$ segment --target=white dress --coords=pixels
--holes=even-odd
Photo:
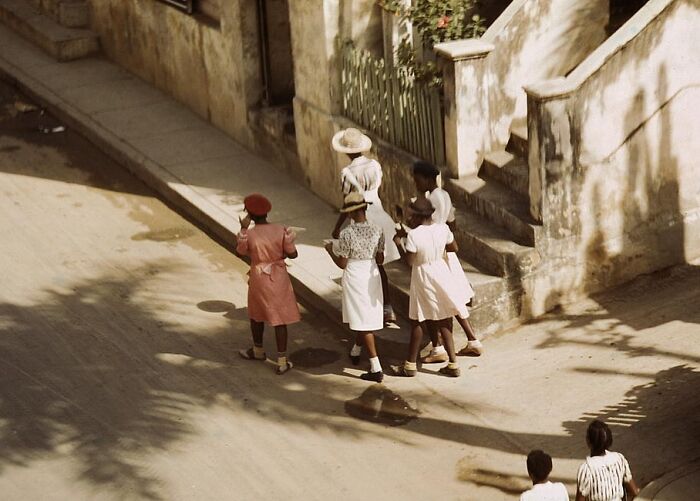
[[[441,188],[437,188],[426,195],[435,210],[432,216],[432,222],[442,224],[447,223],[451,223],[455,221],[455,213],[449,193]],[[455,252],[447,252],[447,259],[448,265],[453,275],[453,280],[457,283],[460,290],[463,291],[465,306],[473,298],[475,294],[473,289],[465,274],[458,257]]]
[[[376,262],[376,254],[384,248],[384,236],[381,228],[369,222],[351,224],[343,229],[338,240],[334,242],[333,251],[337,256],[347,258],[348,262],[342,277],[342,314],[344,323],[348,323],[351,330],[363,332],[381,330],[384,324],[383,295],[381,280]]]
[[[371,203],[368,207],[366,213],[368,221],[378,226],[383,230],[385,243],[384,252],[384,264],[400,259],[400,255],[393,239],[396,231],[394,221],[384,209],[378,192],[382,181],[382,170],[380,165],[377,161],[364,156],[359,156],[341,171],[342,194],[346,195],[353,191],[356,191],[363,194],[366,201]]]
[[[463,299],[463,295],[454,279],[445,259],[445,246],[453,242],[454,237],[446,224],[434,224],[422,225],[408,232],[406,243],[406,250],[416,254],[412,270],[410,289],[409,312],[409,318],[421,322],[425,320],[439,320],[449,318],[458,315],[465,318],[469,315]]]

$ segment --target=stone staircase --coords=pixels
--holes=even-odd
[[[99,51],[99,37],[87,28],[89,21],[89,6],[86,0],[0,0],[0,21],[34,43],[58,61],[69,61],[82,58],[95,53]]]
[[[463,267],[476,292],[473,306],[470,311],[472,323],[480,335],[488,335],[519,324],[522,320],[523,277],[535,271],[541,260],[536,247],[543,228],[533,220],[529,212],[527,149],[527,130],[514,129],[506,150],[487,154],[478,176],[447,180],[445,187],[457,209],[456,236]],[[394,293],[394,302],[402,313],[407,314],[410,273],[404,263],[391,263],[386,267]]]

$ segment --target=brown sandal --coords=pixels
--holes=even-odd
[[[288,361],[287,361],[285,365],[286,366],[282,366],[278,365],[276,371],[276,375],[281,375],[287,372],[293,368],[293,366],[292,362]]]
[[[417,374],[417,370],[409,369],[407,369],[402,363],[402,365],[394,367],[394,372],[395,376],[404,377],[415,377]]]
[[[445,366],[441,368],[440,368],[438,372],[446,376],[451,377],[459,377],[461,373],[460,369],[459,367],[453,368],[448,367],[450,366]]]
[[[259,361],[266,360],[266,356],[263,352],[262,358],[259,358],[255,356],[255,354],[254,349],[251,347],[246,350],[239,350],[239,354],[243,359]]]

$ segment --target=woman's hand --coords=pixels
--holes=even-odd
[[[327,242],[324,246],[325,250],[330,254],[332,255],[333,253],[332,251],[333,247],[333,243],[331,242]]]
[[[243,219],[239,215],[239,221],[242,229],[248,229],[251,223],[251,220],[250,215],[246,215]]]
[[[396,244],[396,242],[398,238],[400,242],[400,239],[405,238],[407,237],[407,233],[405,229],[404,229],[402,225],[400,228],[396,229],[395,236],[394,234],[393,240]]]

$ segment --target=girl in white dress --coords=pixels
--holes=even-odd
[[[365,380],[379,382],[384,379],[374,340],[374,332],[382,328],[384,323],[383,318],[382,285],[378,268],[384,260],[383,250],[385,246],[383,230],[368,220],[366,213],[368,204],[360,193],[352,192],[345,197],[342,213],[349,215],[353,222],[340,232],[339,239],[326,245],[326,249],[336,265],[344,270],[342,281],[342,308],[343,322],[349,324],[350,329],[356,333],[355,345],[350,353],[351,360],[355,364],[359,363],[360,351],[363,344],[367,349],[371,369],[360,377]]]
[[[413,169],[414,182],[419,193],[424,194],[428,198],[435,209],[432,217],[434,222],[447,224],[451,230],[455,231],[455,211],[449,193],[438,186],[437,179],[440,171],[430,163],[419,161],[414,164]],[[448,265],[452,273],[453,279],[463,293],[465,304],[469,304],[474,296],[474,291],[463,270],[459,259],[455,252],[447,252]],[[483,347],[467,316],[457,316],[456,319],[464,331],[468,339],[467,346],[460,351],[459,355],[480,356],[483,352]],[[433,349],[422,361],[426,363],[432,363],[443,362],[447,360],[447,355],[444,348],[441,344],[439,336],[433,339]]]
[[[398,250],[393,242],[393,237],[395,233],[395,224],[391,217],[384,209],[379,194],[379,190],[382,180],[382,169],[378,162],[363,155],[371,149],[372,142],[368,136],[353,128],[349,128],[339,132],[333,137],[332,144],[335,151],[347,154],[352,162],[341,171],[341,186],[344,196],[354,191],[362,194],[365,200],[370,204],[365,213],[368,221],[378,226],[383,230],[385,243],[384,254],[385,264],[400,259]],[[396,317],[391,305],[389,291],[387,275],[382,264],[379,268],[382,285],[385,322],[396,322]],[[340,231],[347,219],[347,214],[341,212],[333,232],[333,238],[338,239]]]
[[[427,199],[421,198],[412,203],[409,207],[411,215],[410,227],[415,228],[407,233],[405,249],[401,246],[401,236],[395,236],[395,241],[403,257],[412,268],[410,291],[409,316],[411,323],[411,337],[408,357],[403,366],[398,367],[397,375],[412,377],[417,373],[417,359],[423,334],[422,323],[432,335],[441,334],[448,356],[448,365],[440,369],[440,373],[452,377],[457,377],[461,374],[457,363],[452,333],[449,328],[451,317],[458,315],[465,316],[467,312],[462,293],[454,282],[445,257],[445,251],[457,252],[457,246],[452,233],[446,224],[433,222],[432,218],[433,208]]]

